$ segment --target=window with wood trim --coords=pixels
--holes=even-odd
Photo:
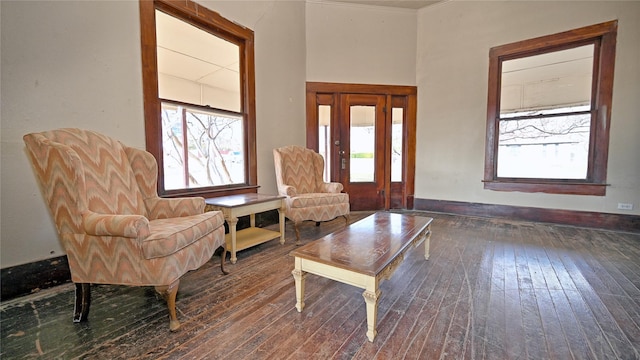
[[[141,1],[140,7],[146,142],[147,150],[156,157],[159,169],[158,190],[161,195],[168,196],[195,195],[209,197],[238,193],[255,192],[257,188],[255,134],[255,89],[253,32],[192,1],[177,2],[167,0]]]
[[[617,20],[561,33],[495,47],[490,50],[484,189],[506,191],[539,192],[562,194],[605,195],[610,122],[617,27]]]

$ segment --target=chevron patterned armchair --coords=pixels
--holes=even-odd
[[[343,216],[348,224],[350,208],[348,194],[342,192],[343,184],[335,182],[326,183],[323,178],[324,160],[322,156],[314,151],[304,147],[292,145],[279,148],[273,150],[276,177],[279,194],[286,197],[285,202],[285,216],[294,223],[297,243],[300,244],[300,236],[298,226],[303,220],[315,221],[317,226],[323,221],[331,220]]]
[[[62,244],[67,254],[72,280],[76,286],[76,298],[73,321],[78,322],[87,320],[90,303],[90,284],[110,284],[140,286],[153,286],[167,301],[171,332],[181,327],[176,315],[175,302],[181,276],[204,265],[219,247],[224,246],[224,219],[220,212],[204,212],[204,198],[187,198],[163,199],[157,195],[157,162],[149,152],[125,146],[116,140],[91,131],[75,129],[60,129],[24,135],[24,139],[34,171],[52,215]],[[223,249],[220,265],[224,274],[225,253]]]

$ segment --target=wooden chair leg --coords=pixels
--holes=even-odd
[[[223,247],[223,251],[221,255],[221,270],[224,275],[228,275],[229,273],[225,268],[226,255],[227,253],[226,247]]]
[[[180,324],[177,318],[175,306],[178,289],[180,280],[179,279],[170,285],[166,286],[159,286],[155,287],[156,292],[162,296],[166,300],[170,318],[170,331],[175,332],[180,328]]]
[[[75,291],[75,301],[73,321],[75,323],[81,322],[87,320],[90,308],[91,297],[90,292],[90,283],[75,283],[76,288]]]
[[[296,222],[294,222],[294,228],[296,236],[296,245],[301,245],[300,236],[299,228],[298,227],[298,223]]]
[[[347,214],[348,215],[343,215],[344,218],[346,222],[345,226],[349,224],[350,220],[350,216]]]

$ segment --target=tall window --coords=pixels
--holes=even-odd
[[[326,183],[331,181],[330,175],[331,173],[331,145],[330,141],[331,137],[331,117],[332,105],[323,105],[318,105],[318,125],[319,123],[318,134],[319,143],[318,149],[318,153],[323,156],[325,167],[323,173],[323,178]]]
[[[391,182],[403,182],[403,161],[404,139],[404,117],[405,107],[392,107],[392,119],[391,142]]]
[[[494,190],[597,195],[605,194],[610,119],[617,22],[613,21],[557,34],[492,48],[490,52],[489,84],[485,173],[484,178],[485,188]]]
[[[218,14],[190,1],[178,2],[164,0],[148,1],[140,0],[142,44],[143,75],[145,102],[145,126],[147,149],[156,157],[159,167],[159,193],[165,195],[196,194],[202,196],[215,196],[230,193],[256,191],[256,178],[253,32],[223,18]]]

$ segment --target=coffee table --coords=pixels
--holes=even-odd
[[[377,212],[344,228],[292,251],[290,255],[295,256],[295,267],[292,273],[295,280],[296,294],[296,308],[300,313],[305,306],[304,299],[305,277],[310,273],[364,289],[363,296],[365,300],[367,312],[367,337],[372,343],[376,335],[377,307],[380,294],[379,285],[385,279],[389,279],[404,258],[404,254],[412,245],[416,246],[424,241],[424,256],[428,261],[432,218],[387,212]]]
[[[227,249],[231,251],[231,263],[235,264],[237,260],[236,252],[265,242],[279,237],[281,245],[285,243],[284,196],[270,195],[265,194],[249,193],[205,199],[205,203],[215,210],[222,211],[223,215],[229,226],[229,232],[225,237]],[[279,232],[271,230],[255,227],[255,214],[270,210],[278,210],[279,214]],[[250,215],[250,227],[237,231],[236,228],[239,216]]]

